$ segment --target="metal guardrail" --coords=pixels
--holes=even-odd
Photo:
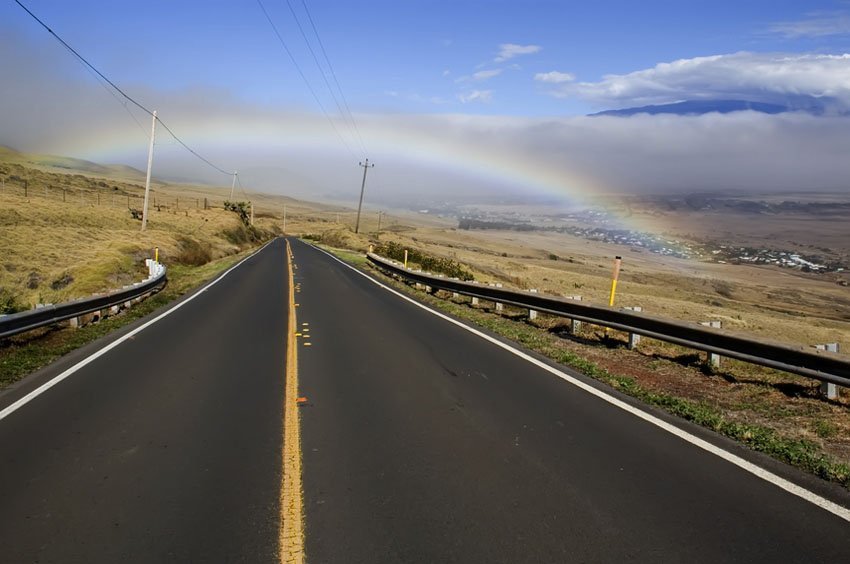
[[[410,270],[394,262],[369,252],[367,259],[381,270],[410,281],[472,297],[534,310],[641,335],[682,346],[784,371],[843,386],[850,387],[850,361],[832,353],[769,341],[718,329],[707,328],[698,324],[667,319],[611,307],[587,304],[574,300],[471,283]]]
[[[27,311],[0,317],[0,338],[7,337],[41,327],[119,305],[153,292],[159,291],[167,283],[166,270],[164,266],[148,258],[146,262],[149,270],[149,277],[142,281],[115,291],[105,294],[54,305],[48,305]]]

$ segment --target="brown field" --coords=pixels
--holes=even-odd
[[[596,304],[608,303],[613,256],[624,257],[615,305],[640,306],[649,314],[691,321],[721,320],[725,329],[798,345],[838,342],[845,355],[850,349],[850,291],[847,273],[814,274],[771,266],[739,265],[675,258],[563,233],[457,229],[456,218],[402,211],[380,214],[373,209],[363,210],[360,235],[353,234],[355,212],[349,208],[309,203],[280,196],[249,194],[233,199],[253,201],[256,232],[245,227],[234,213],[221,209],[231,187],[155,183],[148,230],[143,233],[128,208],[138,208],[143,187],[138,171],[0,151],[0,244],[5,251],[0,266],[0,305],[26,309],[37,303],[56,302],[120,286],[143,276],[143,260],[159,247],[164,264],[190,270],[256,245],[261,238],[284,232],[315,238],[329,245],[364,251],[370,243],[391,241],[463,264],[480,281],[501,282],[505,287],[534,288],[552,295],[577,296]],[[617,332],[606,334],[589,325],[580,336],[562,338],[558,319],[543,316],[534,326],[508,321],[519,312],[498,316],[486,309],[469,311],[472,320],[486,325],[498,317],[507,336],[526,344],[543,340],[551,350],[576,354],[613,374],[635,379],[643,389],[692,402],[721,414],[725,421],[763,426],[783,440],[804,441],[842,466],[828,475],[841,482],[850,472],[850,392],[844,390],[839,401],[824,401],[810,380],[726,360],[719,371],[706,373],[698,353],[645,339],[638,351],[626,351]],[[809,248],[840,261],[850,255],[850,224],[826,213],[788,215],[735,213],[730,211],[671,209],[668,201],[633,200],[611,206],[638,218],[647,217],[668,236],[690,241],[785,249],[803,253]],[[511,208],[507,213],[531,216],[547,214],[548,208]],[[506,213],[493,206],[486,213]]]

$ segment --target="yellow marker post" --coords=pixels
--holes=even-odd
[[[609,307],[614,305],[616,289],[621,266],[621,262],[622,260],[620,256],[615,256],[614,267],[612,278],[612,283],[609,301]]]
[[[157,247],[155,247],[155,256],[154,261],[158,263],[159,262],[158,258],[159,252],[159,248]]]
[[[408,266],[408,250],[405,249],[404,252],[404,268],[406,269]]]

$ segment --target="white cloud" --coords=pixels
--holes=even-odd
[[[575,80],[575,74],[556,71],[551,71],[544,73],[539,73],[535,74],[534,79],[541,82],[557,84],[571,82]]]
[[[492,90],[474,90],[472,91],[458,94],[458,98],[462,103],[479,102],[490,102],[492,98]]]
[[[815,98],[831,100],[839,104],[850,105],[850,54],[832,55],[810,54],[770,54],[739,52],[739,53],[683,59],[623,75],[607,75],[599,82],[565,83],[552,94],[563,97],[576,95],[603,107],[617,107],[667,103],[690,99],[743,99],[762,102],[785,103]]]
[[[449,69],[445,69],[444,71],[443,69],[442,75],[443,77],[447,77],[451,75],[451,71]]]
[[[472,79],[480,81],[488,79],[499,75],[503,72],[502,69],[493,69],[489,70],[485,70],[476,72],[472,75]]]
[[[542,48],[537,45],[523,45],[508,43],[499,45],[499,52],[497,56],[494,60],[496,62],[504,62],[517,56],[538,53]]]
[[[670,192],[734,189],[756,191],[847,190],[850,173],[850,118],[794,114],[772,115],[744,112],[724,115],[543,118],[425,114],[387,113],[355,114],[363,137],[377,163],[369,202],[436,197],[457,199],[506,190],[529,197],[544,189],[516,179],[533,169],[551,194],[573,191]],[[160,114],[184,140],[220,166],[238,169],[246,188],[319,200],[328,194],[355,202],[360,190],[356,160],[347,153],[321,113],[279,106],[252,104],[217,90],[165,91],[134,87],[133,94],[162,110]],[[18,37],[0,37],[0,51],[13,79],[0,90],[0,142],[19,149],[129,164],[143,169],[147,162],[148,130],[137,125],[114,99],[84,73],[62,73],[67,64],[52,53],[44,57]],[[205,180],[230,188],[230,178],[217,173],[165,138],[156,150],[154,175]],[[493,95],[488,91],[463,93],[465,101],[485,102]],[[109,147],[80,143],[81,139],[110,139]],[[494,169],[493,176],[480,176],[481,171]]]
[[[792,21],[776,22],[769,26],[770,31],[784,36],[790,39],[795,39],[807,37],[823,37],[837,35],[850,35],[850,13],[837,11],[835,12],[811,12],[803,19]]]

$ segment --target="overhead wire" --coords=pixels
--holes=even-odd
[[[238,184],[243,195],[247,200],[251,200],[250,199],[243,185],[242,185],[240,177],[238,173],[235,174],[235,175],[237,183]]]
[[[154,116],[153,111],[149,109],[129,95],[116,84],[106,76],[64,40],[26,6],[19,0],[14,1],[69,51],[75,56],[100,78],[108,84],[124,98],[150,116]],[[201,155],[187,144],[170,129],[166,123],[156,116],[156,121],[181,145],[189,152],[212,168],[223,174],[230,175],[235,173],[222,169]]]
[[[343,104],[352,124],[364,154],[367,153],[366,147],[360,132],[359,128],[351,110],[346,97],[338,79],[335,71],[320,36],[310,11],[305,0],[301,0],[302,5],[309,21],[314,34],[319,45],[324,58],[330,71],[335,84],[343,101]]]
[[[349,144],[342,135],[319,98],[315,90],[301,68],[273,21],[261,0],[256,0],[263,13],[273,30],[275,35],[283,49],[286,53],[317,104],[334,131],[353,158],[358,158]]]
[[[286,0],[286,3],[303,39],[322,78],[326,87],[332,98],[337,108],[353,139],[357,140],[354,134],[354,131],[347,114],[340,103],[336,95],[316,54],[296,12],[294,9],[290,0]],[[361,141],[361,150],[365,151]]]

